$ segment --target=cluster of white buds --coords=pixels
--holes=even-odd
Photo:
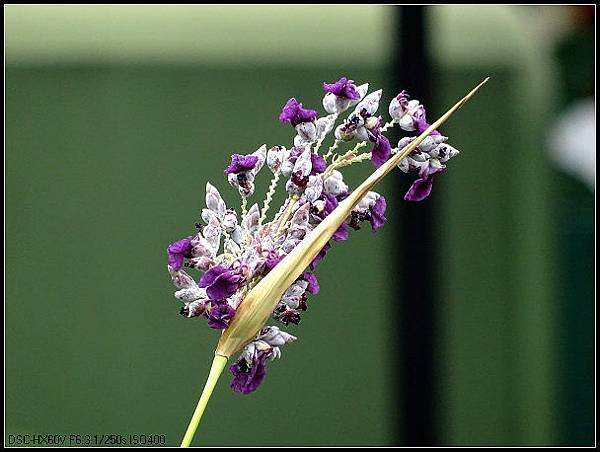
[[[349,141],[355,138],[361,141],[374,141],[373,137],[375,136],[374,130],[378,128],[381,124],[381,118],[374,116],[378,109],[380,100],[382,95],[382,90],[378,90],[368,95],[361,100],[346,120],[336,128],[335,133],[336,140]]]

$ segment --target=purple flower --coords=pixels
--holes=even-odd
[[[220,265],[217,265],[205,272],[199,282],[199,287],[205,288],[208,296],[211,300],[222,300],[234,294],[244,281],[244,276],[241,267],[233,268],[226,268]]]
[[[238,154],[231,155],[231,163],[224,171],[225,174],[236,174],[244,171],[248,171],[254,169],[258,161],[258,157],[254,155],[248,155],[246,156]]]
[[[390,104],[389,109],[390,116],[399,122],[402,129],[409,131],[418,130],[419,134],[423,132],[430,126],[426,119],[426,111],[424,106],[417,100],[409,100],[410,96],[403,90],[394,98]],[[430,135],[439,135],[440,133],[435,129]]]
[[[317,294],[319,292],[320,288],[318,281],[314,273],[310,272],[306,272],[302,274],[301,278],[308,283],[308,284],[306,288],[306,292],[313,294]]]
[[[175,242],[169,245],[167,249],[168,255],[168,264],[172,271],[176,271],[180,270],[183,264],[185,258],[190,258],[191,256],[190,252],[192,248],[191,243],[193,236],[190,236]]]
[[[356,100],[360,99],[360,94],[357,90],[357,87],[354,85],[353,80],[349,80],[343,76],[341,79],[336,82],[331,84],[323,83],[323,87],[325,91],[335,94],[336,96],[345,98],[351,100]]]
[[[295,98],[290,98],[287,102],[283,108],[279,116],[279,121],[283,123],[291,123],[295,127],[299,124],[305,122],[311,122],[315,120],[317,116],[317,112],[313,110],[303,108],[301,103],[298,103]]]
[[[419,133],[423,133],[431,125],[427,122],[426,117],[425,109],[423,107],[423,114],[420,116],[416,118],[416,127]],[[439,131],[435,130],[429,134],[431,135],[429,136],[436,135],[441,135]]]
[[[323,210],[324,218],[328,215],[338,206],[338,202],[336,197],[326,192],[325,191],[322,195],[324,199],[325,203]]]
[[[328,241],[323,247],[321,250],[309,265],[310,270],[314,270],[317,264],[320,263],[325,256],[327,252],[331,247],[331,245]]]
[[[322,195],[325,201],[325,205],[323,211],[323,218],[329,215],[338,205],[338,201],[336,197],[328,193],[324,192]],[[343,241],[348,239],[348,235],[347,226],[345,223],[342,223],[333,235],[332,238],[335,241]]]
[[[431,159],[430,162],[420,173],[420,178],[414,181],[404,197],[405,200],[418,202],[424,200],[431,193],[433,180],[433,176],[435,173],[443,171],[444,166],[431,164]]]
[[[210,312],[206,311],[205,315],[208,321],[208,327],[215,329],[226,329],[229,324],[229,320],[234,316],[236,311],[226,302],[224,301],[217,303],[212,301]]]
[[[432,190],[432,186],[433,178],[429,177],[416,179],[407,192],[404,197],[405,200],[418,202],[423,200],[428,197]]]
[[[371,216],[370,221],[371,227],[373,232],[375,232],[381,227],[382,227],[386,219],[384,215],[387,206],[385,198],[383,196],[379,196],[377,200],[371,210]]]
[[[342,223],[333,235],[332,238],[335,241],[343,241],[347,240],[349,236],[347,226],[345,223]]]
[[[229,370],[234,377],[231,383],[230,387],[236,392],[247,394],[254,392],[260,385],[263,381],[266,375],[266,361],[268,356],[266,353],[256,350],[251,363],[248,363],[246,359],[242,358],[230,367]]]
[[[321,173],[325,172],[327,166],[326,162],[323,157],[318,154],[312,152],[311,157],[311,165],[312,163],[311,175],[321,174]]]
[[[265,269],[265,274],[272,270],[284,257],[285,256],[278,256],[276,252],[270,251],[269,255],[265,261],[264,265]]]
[[[384,223],[386,219],[384,215],[386,208],[386,201],[384,197],[374,192],[368,192],[352,211],[350,217],[349,226],[356,230],[360,230],[362,221],[369,221],[373,232],[376,232]]]
[[[389,159],[391,152],[391,147],[389,142],[387,138],[383,135],[379,134],[373,147],[371,151],[371,160],[375,167],[379,167]]]

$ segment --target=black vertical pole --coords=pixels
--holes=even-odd
[[[425,200],[417,203],[404,201],[399,202],[399,224],[401,228],[399,260],[400,276],[397,289],[400,299],[398,304],[400,324],[398,341],[401,354],[400,372],[404,375],[400,396],[401,402],[401,442],[413,446],[430,446],[436,444],[434,353],[436,331],[434,309],[435,290],[437,281],[434,262],[435,254],[433,231],[435,212],[435,192]],[[430,67],[426,45],[427,39],[426,16],[428,7],[418,6],[396,7],[397,27],[395,60],[392,82],[397,92],[404,89],[426,106],[431,97],[430,84]],[[405,192],[412,181],[411,177],[401,174],[397,179],[398,199]]]

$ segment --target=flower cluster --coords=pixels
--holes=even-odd
[[[351,193],[341,171],[344,167],[370,160],[377,168],[417,137],[403,137],[393,149],[384,132],[397,124],[403,131],[420,133],[428,128],[425,109],[419,101],[413,100],[403,91],[390,102],[389,109],[390,120],[386,124],[378,112],[383,90],[368,93],[368,83],[358,86],[345,77],[334,83],[324,83],[323,106],[327,114],[319,117],[318,111],[306,108],[294,98],[287,101],[279,116],[279,120],[292,126],[295,133],[290,145],[261,146],[253,153],[233,155],[229,166],[224,170],[228,183],[240,193],[242,203],[239,211],[227,206],[218,190],[208,182],[206,186],[205,206],[201,211],[196,233],[173,243],[168,247],[168,270],[177,289],[174,296],[183,303],[180,313],[187,318],[204,318],[210,328],[226,330],[248,292],[275,267]],[[265,326],[245,347],[237,360],[230,368],[233,379],[231,386],[234,391],[248,393],[255,391],[265,378],[267,362],[281,356],[280,347],[296,338],[274,326]],[[459,152],[445,143],[448,139],[435,130],[397,165],[405,173],[415,173],[417,177],[404,197],[410,201],[421,201],[430,194],[434,175],[443,171],[447,161]],[[319,293],[319,284],[314,271],[333,244],[328,241],[304,272],[283,294],[272,313],[272,319],[286,325],[299,323],[303,312],[307,310],[309,296]],[[385,222],[386,199],[380,194],[369,190],[331,237],[332,242],[348,240],[350,228],[358,231],[366,222],[375,233]],[[272,174],[271,182],[261,207],[255,202],[248,209],[248,200],[255,192],[255,176],[265,165]],[[281,179],[285,180],[286,199],[272,219],[267,220],[270,203]],[[196,282],[183,267],[199,270],[203,274]],[[326,152],[320,152],[322,145],[333,130],[333,141]],[[352,107],[352,111],[336,126],[337,118]],[[341,155],[336,149],[349,144],[351,148]],[[359,153],[361,148],[372,145],[370,152]]]

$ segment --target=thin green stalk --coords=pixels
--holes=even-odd
[[[208,378],[204,386],[202,393],[187,429],[181,444],[181,447],[189,447],[190,444],[198,427],[208,402],[219,378],[227,362],[227,357],[217,354],[215,354],[211,367]]]

